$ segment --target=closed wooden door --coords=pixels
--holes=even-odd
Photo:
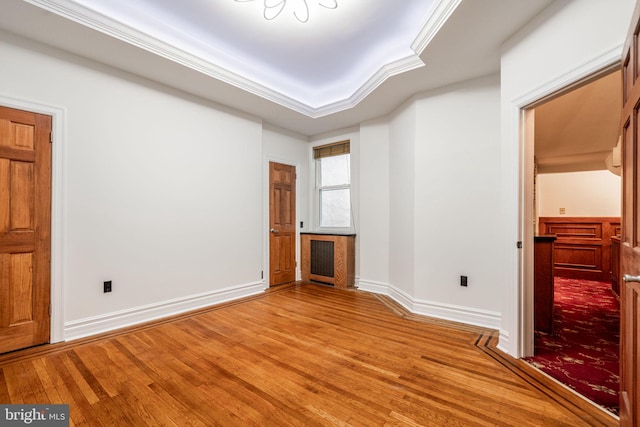
[[[640,180],[640,147],[639,142],[640,122],[640,81],[638,77],[640,69],[640,45],[638,40],[640,9],[637,3],[623,54],[623,107],[621,124],[623,165],[622,172],[623,194],[621,252],[621,271],[623,278],[620,291],[621,305],[621,333],[620,340],[621,346],[620,363],[621,367],[620,424],[626,427],[637,427],[640,423],[638,412],[640,405],[640,389],[638,385],[640,349]]]
[[[270,247],[270,286],[282,284],[294,281],[296,272],[296,229],[295,225],[296,219],[296,174],[294,166],[270,162],[270,231],[269,235]]]
[[[50,135],[51,129],[51,118],[43,115],[0,107],[0,353],[49,342],[50,267],[51,153]]]

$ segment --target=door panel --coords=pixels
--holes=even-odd
[[[33,265],[33,253],[24,253],[22,254],[15,254],[10,256],[10,278],[9,282],[11,286],[10,291],[11,299],[13,300],[11,322],[12,325],[27,322],[33,319],[33,306],[31,303],[31,298],[33,294],[33,277],[32,273]]]
[[[296,246],[295,207],[296,203],[295,199],[296,189],[295,183],[296,175],[294,166],[270,162],[270,239],[270,286],[291,282],[295,280],[295,272],[296,268],[295,259]]]
[[[640,171],[638,162],[640,154],[638,141],[640,129],[638,119],[638,111],[640,107],[640,82],[638,75],[640,58],[639,54],[638,37],[640,10],[640,4],[637,3],[632,19],[632,23],[623,52],[623,96],[624,102],[621,120],[623,167],[622,179],[623,191],[621,253],[621,275],[625,275],[621,284],[621,329],[620,378],[621,382],[620,397],[620,425],[627,427],[638,426],[640,421],[638,414],[640,406],[640,389],[638,385],[640,346],[640,248],[639,240],[640,232]]]
[[[51,149],[50,139],[51,125],[50,117],[32,113],[0,107],[0,353],[49,342],[50,271]]]
[[[10,173],[10,198],[11,202],[10,219],[10,229],[14,231],[20,230],[24,230],[28,231],[33,230],[34,220],[33,222],[34,212],[34,183],[33,164],[25,162],[11,162]]]

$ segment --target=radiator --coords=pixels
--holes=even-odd
[[[301,277],[303,281],[312,281],[330,284],[338,288],[345,289],[354,286],[355,278],[355,235],[347,235],[312,233],[301,233]]]
[[[334,242],[330,241],[312,240],[310,242],[310,274],[334,278]]]

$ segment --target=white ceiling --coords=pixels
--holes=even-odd
[[[208,100],[261,118],[268,123],[309,137],[350,127],[367,120],[386,115],[414,94],[499,71],[500,49],[503,42],[552,1],[544,0],[308,0],[308,22],[302,23],[294,18],[294,13],[306,17],[305,0],[2,0],[0,28],[179,89]],[[262,14],[273,13],[279,3],[283,7],[281,15],[266,21]]]
[[[622,101],[622,79],[620,71],[616,71],[549,101],[535,108],[535,151],[538,173],[556,173],[607,169],[606,160],[618,142]]]
[[[268,97],[270,91],[279,95],[277,101],[294,100],[288,106],[310,116],[317,116],[318,109],[335,110],[332,106],[346,101],[385,67],[409,69],[423,65],[412,46],[432,12],[434,0],[369,1],[365,0],[271,0],[216,1],[208,0],[75,0],[71,7],[82,15],[97,13],[104,24],[112,27],[121,23],[129,27],[125,40],[135,43],[146,36],[172,47],[176,56],[184,52],[253,83],[244,85],[265,88],[263,96]],[[453,9],[457,1],[443,3],[445,13]],[[275,11],[282,11],[270,20],[264,18]],[[328,4],[335,8],[326,8],[322,4]],[[57,0],[56,5],[67,3]]]

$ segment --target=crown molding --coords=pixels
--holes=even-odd
[[[461,4],[462,0],[439,0],[433,10],[424,26],[412,44],[411,49],[419,55],[423,52],[426,48],[460,4]]]
[[[424,62],[419,58],[419,54],[428,44],[462,0],[440,0],[435,7],[433,12],[411,47],[415,54],[382,66],[353,93],[338,101],[318,106],[312,106],[289,95],[244,77],[219,65],[162,41],[144,32],[113,19],[101,13],[70,0],[24,0],[28,3],[101,33],[208,76],[257,96],[314,119],[347,110],[356,106],[390,77],[424,66]]]
[[[353,94],[349,98],[317,108],[308,116],[312,118],[317,118],[349,109],[355,107],[377,88],[389,78],[395,75],[401,74],[424,66],[424,62],[416,55],[412,55],[388,64],[384,65]]]
[[[24,0],[29,3],[82,25],[176,63],[204,74],[251,93],[298,111],[309,107],[305,104],[246,78],[242,76],[160,40],[152,36],[113,19],[105,15],[80,5],[70,0]]]

